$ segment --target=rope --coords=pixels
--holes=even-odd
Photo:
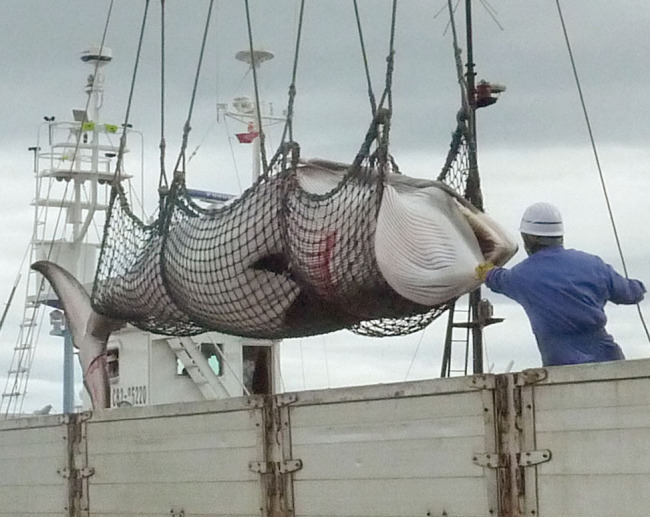
[[[262,171],[266,172],[268,168],[265,145],[265,137],[262,125],[260,100],[257,74],[253,42],[251,18],[250,13],[249,1],[245,0],[245,6],[249,45],[249,50],[251,54],[251,65],[253,76],[254,91],[256,107],[256,111],[258,130],[260,142],[260,153],[262,165]]]
[[[263,170],[263,174],[267,175],[279,160],[286,162],[287,153],[292,152],[292,167],[296,168],[300,150],[298,144],[293,141],[293,127],[294,105],[296,93],[296,89],[295,85],[296,81],[303,22],[304,18],[304,9],[305,1],[302,0],[298,17],[298,27],[297,27],[291,83],[289,87],[289,96],[285,124],[281,138],[279,147],[269,162],[265,166]],[[287,143],[287,132],[289,136],[289,143]],[[259,134],[264,134],[261,130]]]
[[[135,87],[136,78],[140,60],[143,40],[149,6],[149,0],[146,0],[140,32],[133,73],[130,88],[126,111],[123,125],[123,129],[121,137],[113,182],[113,188],[116,188],[119,183],[119,178],[121,173],[123,158],[126,146],[126,138],[130,113]]]
[[[386,59],[387,63],[386,72],[385,87],[379,107],[383,106],[384,101],[387,97],[388,105],[388,110],[382,128],[381,137],[379,142],[378,155],[381,164],[380,171],[382,178],[385,177],[386,169],[385,165],[389,159],[388,149],[389,143],[390,125],[393,107],[392,100],[392,81],[394,69],[394,56],[395,52],[394,48],[396,21],[397,0],[393,0],[391,21],[389,53]],[[391,163],[395,166],[395,162],[390,158]]]
[[[371,107],[372,116],[374,117],[377,110],[376,101],[373,90],[369,69],[368,61],[362,29],[361,24],[357,0],[354,0],[353,4],[354,4],[355,15],[360,42],[362,55],[368,88],[368,94]]]
[[[387,60],[386,87],[388,94],[388,107],[390,112],[392,113],[392,82],[394,66],[394,56],[395,52],[394,47],[396,20],[397,0],[393,0],[391,25],[389,53]]]
[[[389,53],[386,59],[387,65],[385,83],[385,88],[378,107],[382,107],[387,97],[388,97],[388,109],[392,112],[392,79],[394,67],[394,44],[396,21],[396,16],[397,0],[393,0],[392,9],[391,25],[390,34]]]
[[[161,0],[161,96],[160,100],[161,106],[161,112],[160,116],[161,122],[161,132],[159,148],[160,146],[160,173],[158,189],[163,189],[167,190],[168,186],[168,182],[165,169],[165,153],[166,149],[165,132],[165,48],[165,0]]]
[[[413,366],[418,353],[420,348],[423,341],[424,336],[426,332],[426,327],[421,334],[419,339],[415,350],[413,354],[409,365],[405,375],[404,378],[404,382],[406,382]]]
[[[560,3],[560,0],[556,0],[556,4],[565,40],[580,101],[597,169],[606,204],[609,217],[625,276],[629,278],[628,272],[618,232],[613,213],[613,211],[603,173],[596,144],[591,125],[581,85],[566,26]],[[648,341],[650,342],[650,333],[647,326],[639,304],[637,304],[637,308],[640,319]]]
[[[293,65],[292,72],[292,81],[289,90],[289,97],[287,113],[287,125],[289,132],[289,139],[293,142],[293,118],[294,110],[293,110],[296,92],[296,88],[295,86],[297,74],[297,70],[302,30],[304,15],[304,9],[305,1],[302,0],[300,7],[298,28],[297,31]]]
[[[452,41],[458,82],[460,87],[462,109],[465,117],[469,111],[469,105],[467,89],[467,85],[463,69],[463,64],[461,58],[462,52],[458,42],[458,36],[455,21],[455,17],[454,15],[455,9],[452,5],[452,0],[447,1],[450,18],[450,24],[452,32]]]
[[[187,147],[189,133],[191,129],[191,120],[197,92],[200,75],[211,18],[212,8],[213,10],[214,0],[210,0],[202,40],[192,92],[187,119],[184,125],[181,148],[179,154],[174,170],[174,178],[184,182],[185,172],[185,154]],[[180,168],[181,162],[183,166],[181,171]]]
[[[391,22],[389,49],[385,79],[385,84],[379,106],[375,105],[367,67],[367,59],[363,51],[369,87],[369,92],[373,114],[373,118],[364,140],[352,164],[352,169],[358,169],[369,154],[373,142],[377,142],[376,156],[380,165],[379,172],[383,182],[387,169],[386,165],[390,162],[393,171],[399,173],[397,165],[388,153],[391,113],[392,115],[392,78],[394,70],[394,49],[396,18],[397,0],[393,0]],[[355,10],[362,48],[364,48],[363,37],[361,32],[357,6],[355,1]],[[388,108],[382,107],[388,99]]]
[[[391,23],[389,47],[389,52],[386,58],[387,65],[386,69],[384,90],[379,105],[375,111],[372,123],[365,140],[353,163],[353,167],[357,167],[363,159],[363,155],[369,152],[369,147],[375,137],[377,140],[377,151],[376,151],[380,166],[379,171],[383,179],[386,172],[386,164],[390,161],[395,171],[398,172],[397,166],[388,153],[390,126],[390,121],[392,113],[392,80],[394,69],[394,48],[396,21],[397,0],[393,0],[392,7]],[[387,100],[388,108],[384,109],[383,106]],[[382,127],[381,134],[379,131],[380,124]]]
[[[458,40],[458,35],[455,20],[455,13],[458,3],[454,7],[451,0],[447,0],[447,6],[450,18],[449,22],[452,32],[452,42],[458,83],[460,88],[461,100],[461,107],[457,115],[457,125],[456,129],[452,135],[452,139],[445,163],[438,177],[438,181],[449,182],[455,178],[449,178],[449,174],[456,160],[464,139],[467,133],[467,119],[471,108],[468,97],[467,88],[467,84],[463,70],[463,64],[461,58],[462,52]],[[459,190],[462,185],[458,185]]]
[[[295,84],[297,75],[297,70],[304,15],[304,0],[301,0],[300,9],[298,19],[298,26],[297,30],[291,83],[289,89],[289,96],[285,126],[281,138],[279,150],[283,149],[287,134],[289,134],[289,140],[293,142],[293,126],[294,104],[296,92]],[[281,153],[278,151],[273,157],[268,167],[271,168]]]

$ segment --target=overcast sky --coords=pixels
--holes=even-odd
[[[520,215],[529,204],[541,200],[555,203],[564,214],[567,246],[592,251],[622,271],[554,0],[508,2],[491,0],[492,15],[479,1],[474,4],[475,56],[478,78],[506,84],[507,90],[495,106],[478,112],[479,163],[486,210],[516,235]],[[44,115],[68,120],[71,108],[84,108],[84,82],[90,68],[79,60],[81,49],[100,43],[110,1],[104,0],[21,0],[0,2],[0,121],[0,172],[5,183],[1,190],[0,303],[7,299],[32,232],[34,184],[29,146],[35,145],[36,130]],[[650,157],[648,135],[650,71],[644,58],[649,46],[650,6],[634,1],[570,0],[562,5],[630,276],[650,282],[648,204]],[[460,104],[445,0],[400,1],[397,16],[392,153],[405,174],[435,179],[442,166]],[[307,1],[297,80],[295,139],[301,144],[303,156],[351,161],[362,142],[371,117],[351,0]],[[232,154],[227,139],[244,128],[232,121],[216,123],[216,104],[251,92],[251,76],[233,54],[248,47],[243,1],[217,1],[192,127],[189,151],[199,148],[188,169],[189,186],[237,194],[250,180],[250,147],[234,143]],[[438,377],[446,317],[423,332],[398,339],[361,339],[346,331],[312,339],[286,341],[283,346],[284,384],[288,390]],[[167,0],[167,111],[168,170],[172,168],[187,110],[208,1]],[[262,96],[279,114],[286,105],[294,53],[298,1],[251,1],[254,45],[275,52],[276,58],[263,66],[260,75]],[[159,104],[159,3],[153,0],[130,122],[146,135],[147,205],[152,210],[158,178]],[[105,122],[119,123],[123,120],[144,1],[116,0],[106,38],[115,58],[106,72]],[[524,312],[505,298],[485,292],[505,322],[486,330],[487,363],[495,372],[504,371],[512,360],[516,370],[541,364]],[[34,409],[50,403],[60,410],[61,348],[57,340],[45,339],[37,350],[26,409]],[[385,0],[359,1],[375,91],[381,93],[390,26],[390,2]],[[650,350],[635,307],[609,307],[609,328],[629,358],[648,357]],[[15,340],[20,311],[14,308],[0,335],[0,381],[3,387]],[[25,292],[19,291],[14,307],[22,306]],[[270,134],[270,154],[279,136]],[[525,258],[521,250],[511,264]]]

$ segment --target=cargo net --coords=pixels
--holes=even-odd
[[[146,331],[174,336],[192,335],[211,330],[247,337],[277,339],[321,334],[345,328],[370,336],[391,336],[408,334],[426,327],[447,308],[422,306],[399,295],[386,283],[377,266],[373,247],[377,216],[381,201],[385,176],[396,169],[391,160],[379,160],[376,153],[355,161],[325,193],[314,193],[301,185],[301,165],[286,155],[239,198],[224,207],[207,209],[195,203],[187,194],[182,173],[175,179],[168,194],[162,197],[158,220],[150,225],[143,224],[131,211],[120,185],[113,189],[92,299],[94,309],[102,314],[129,322]],[[456,189],[463,184],[461,165],[445,178]],[[462,164],[462,144],[458,145],[457,156],[452,162]]]

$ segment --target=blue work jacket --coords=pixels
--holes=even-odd
[[[511,269],[495,268],[488,272],[485,283],[492,291],[503,294],[522,305],[530,321],[545,366],[625,359],[621,349],[605,330],[606,318],[604,307],[608,301],[618,304],[635,304],[643,299],[645,288],[641,281],[625,279],[599,257],[579,251],[558,246],[541,249]]]

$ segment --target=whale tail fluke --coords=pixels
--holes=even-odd
[[[106,365],[106,353],[107,343],[111,333],[122,326],[124,323],[102,315],[92,309],[90,297],[79,281],[65,269],[50,261],[37,261],[31,267],[42,274],[49,282],[60,301],[66,316],[66,323],[72,337],[73,344],[79,351],[79,356],[84,378],[84,384],[91,397],[94,409],[109,407],[109,386]]]

